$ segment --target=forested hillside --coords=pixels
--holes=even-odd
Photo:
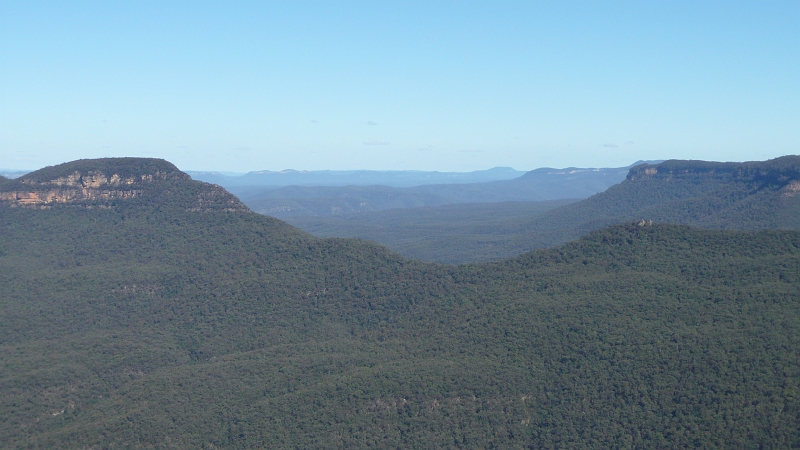
[[[406,210],[405,226],[398,225],[397,212],[375,212],[368,214],[351,214],[338,217],[289,217],[287,221],[320,237],[354,237],[373,240],[406,256],[434,262],[451,263],[475,262],[512,257],[529,250],[561,244],[604,226],[643,219],[717,229],[759,230],[764,229],[800,229],[800,156],[787,156],[768,161],[741,163],[718,163],[699,161],[668,161],[657,165],[645,164],[632,168],[624,181],[588,199],[543,213],[530,214],[527,218],[501,212],[494,217],[495,227],[453,219],[454,224],[447,228],[429,231],[424,228],[424,221],[418,224],[414,222],[415,217],[426,217],[424,210]],[[440,210],[440,222],[446,222],[448,210]],[[535,208],[532,204],[521,207],[527,209]],[[475,205],[476,213],[484,207]],[[449,228],[454,232],[444,233]]]
[[[81,160],[44,168],[0,184],[0,206],[50,209],[57,206],[68,205],[70,210],[77,208],[114,209],[118,211],[139,211],[143,208],[158,210],[165,208],[194,211],[228,211],[249,212],[246,206],[219,186],[196,182],[172,164],[161,159],[135,158],[106,158],[102,159]]]
[[[521,251],[514,253],[509,244],[513,238],[520,237],[523,229],[531,220],[559,207],[579,201],[579,198],[533,202],[474,203],[400,209],[338,215],[334,217],[292,217],[284,219],[289,223],[319,237],[334,237],[357,238],[379,243],[408,258],[441,263],[459,263],[494,260],[518,255]]]
[[[584,201],[570,205],[528,223],[529,239],[536,240],[538,245],[551,245],[574,239],[587,232],[610,224],[642,218],[662,222],[691,225],[705,228],[750,230],[771,229],[800,229],[800,156],[787,156],[767,161],[742,163],[721,163],[671,160],[657,165],[642,165],[632,169],[624,182]]]
[[[444,267],[405,259],[379,246],[356,240],[315,238],[278,220],[237,208],[235,198],[209,185],[189,180],[163,161],[82,161],[49,169],[0,188],[6,199],[0,208],[0,442],[10,448],[361,448],[365,447],[538,448],[790,447],[800,445],[800,363],[796,343],[800,337],[800,233],[793,231],[744,232],[703,230],[675,225],[620,225],[596,231],[574,242],[495,263]],[[113,179],[130,179],[137,196],[102,196]],[[82,195],[46,197],[68,177]],[[51,202],[19,202],[33,193]],[[126,173],[117,163],[143,165]]]

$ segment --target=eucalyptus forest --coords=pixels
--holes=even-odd
[[[489,261],[447,265],[406,258],[372,241],[315,237],[283,221],[256,213],[219,186],[195,181],[165,160],[133,158],[82,160],[42,169],[15,179],[0,178],[0,438],[3,448],[792,448],[800,446],[800,156],[738,165],[675,160],[632,168],[626,180],[589,199],[547,207],[526,223],[530,251]]]

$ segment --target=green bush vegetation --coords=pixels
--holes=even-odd
[[[524,448],[783,448],[800,446],[800,233],[796,231],[724,231],[663,224],[644,226],[629,223],[601,229],[570,243],[499,262],[451,266],[408,260],[376,244],[356,240],[315,238],[279,220],[228,207],[236,200],[217,195],[214,202],[195,207],[212,187],[176,176],[150,184],[148,194],[126,202],[60,204],[47,209],[0,206],[0,440],[7,448],[353,448],[377,447]]]

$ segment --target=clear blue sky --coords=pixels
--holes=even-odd
[[[32,169],[76,159],[110,156],[164,157],[185,170],[396,169],[466,171],[507,165],[523,171],[544,166],[616,167],[644,159],[686,158],[725,161],[759,160],[800,152],[800,1],[474,2],[396,1],[344,2],[214,2],[147,1],[49,2],[0,0],[0,169]]]

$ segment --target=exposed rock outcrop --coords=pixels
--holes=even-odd
[[[793,197],[800,194],[800,181],[794,180],[787,184],[781,191],[781,197]]]
[[[108,200],[118,198],[135,198],[142,194],[142,190],[105,190],[84,188],[80,190],[76,189],[59,189],[28,191],[16,191],[0,193],[0,201],[6,202],[13,206],[43,206],[61,203],[71,203],[85,201]]]
[[[158,170],[153,174],[142,174],[138,177],[130,176],[123,177],[116,173],[107,175],[100,171],[88,170],[83,172],[76,170],[69,174],[51,179],[42,180],[37,177],[23,177],[5,188],[14,189],[0,192],[0,201],[13,206],[45,207],[58,204],[105,201],[113,199],[128,199],[140,197],[144,191],[142,185],[154,182],[154,180],[167,180],[167,174]]]
[[[151,200],[161,206],[166,204],[190,211],[250,211],[237,198],[218,186],[195,181],[165,160],[141,158],[108,158],[92,160],[81,160],[42,169],[13,180],[5,180],[0,187],[0,205],[14,207],[45,209],[58,205],[71,205],[87,207],[108,208],[122,202],[136,201],[143,206]]]

